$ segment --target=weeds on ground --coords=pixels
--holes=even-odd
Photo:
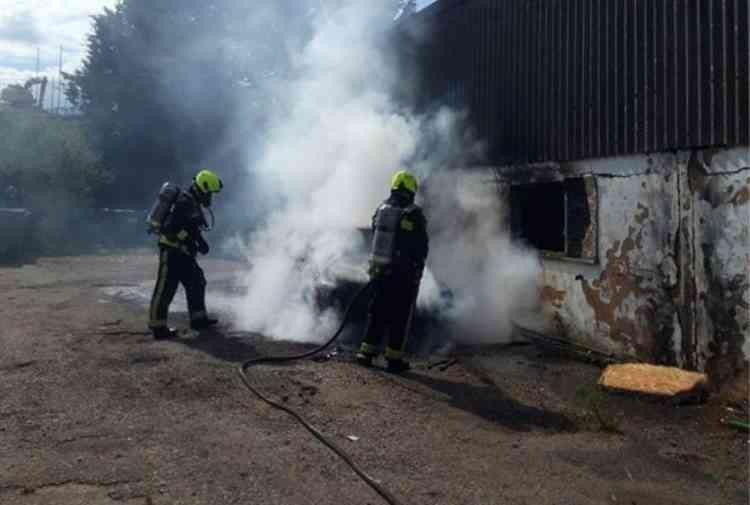
[[[593,418],[596,423],[596,429],[604,432],[618,434],[623,434],[620,424],[616,416],[611,413],[610,403],[611,399],[607,393],[603,391],[595,384],[585,384],[580,386],[576,389],[575,396],[578,404],[585,409],[584,418]]]

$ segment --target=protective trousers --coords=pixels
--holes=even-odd
[[[184,286],[191,321],[206,318],[205,297],[206,280],[203,271],[197,263],[195,257],[184,253],[177,249],[161,245],[160,251],[158,275],[150,306],[149,327],[153,329],[166,328],[169,307],[180,283]]]
[[[374,295],[370,302],[367,325],[365,331],[365,336],[360,348],[361,353],[373,356],[377,354],[377,346],[381,338],[388,334],[385,357],[390,360],[402,360],[407,343],[419,287],[419,278],[414,275],[407,275],[395,273],[374,280]]]

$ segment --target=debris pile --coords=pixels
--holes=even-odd
[[[677,368],[638,363],[608,365],[599,379],[599,385],[607,390],[624,391],[665,398],[681,398],[687,396],[698,399],[702,398],[707,386],[707,378],[706,374],[688,371]]]

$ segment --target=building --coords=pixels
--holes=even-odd
[[[487,159],[473,170],[485,171],[498,188],[512,234],[537,248],[542,255],[544,315],[540,331],[610,353],[705,371],[720,381],[744,367],[750,353],[750,100],[749,0],[440,0],[401,24],[402,64],[417,70],[415,83],[403,92],[423,110],[439,103],[466,110],[477,134],[488,143]]]

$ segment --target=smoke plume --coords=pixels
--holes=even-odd
[[[431,251],[418,305],[424,309],[440,311],[455,324],[454,337],[463,340],[495,341],[507,337],[512,311],[533,304],[535,297],[536,259],[515,248],[501,232],[502,219],[497,196],[491,192],[495,182],[451,171],[482,148],[465,134],[462,115],[444,108],[426,117],[405,113],[391,99],[391,91],[405,76],[396,74],[383,44],[393,16],[381,2],[346,0],[332,10],[319,12],[311,40],[292,58],[295,63],[293,77],[278,85],[277,108],[260,155],[252,165],[255,192],[264,202],[275,201],[274,208],[246,243],[235,240],[251,265],[243,283],[247,293],[233,306],[238,327],[289,340],[318,341],[327,336],[338,321],[339,313],[317,307],[314,297],[316,286],[329,269],[359,261],[360,271],[350,275],[358,280],[365,280],[366,256],[357,228],[370,227],[372,212],[388,194],[390,175],[399,168],[409,167],[425,182],[426,207],[431,237]]]
[[[467,343],[492,343],[507,340],[511,334],[513,317],[536,308],[538,298],[537,285],[539,262],[534,252],[510,241],[507,232],[507,221],[495,182],[489,172],[446,171],[431,175],[427,195],[430,224],[429,230],[433,245],[430,255],[430,275],[423,282],[419,306],[423,309],[439,313],[443,321],[450,326],[446,331],[453,341]]]

